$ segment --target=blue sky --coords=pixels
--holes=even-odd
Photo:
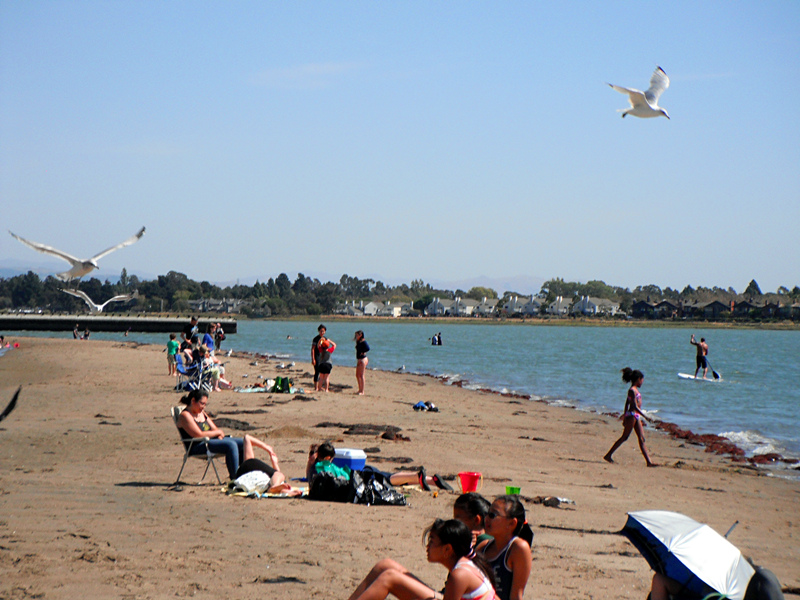
[[[0,194],[4,229],[87,258],[147,226],[143,240],[103,259],[102,271],[162,274],[174,269],[199,280],[224,281],[298,273],[336,280],[342,273],[389,282],[562,277],[569,280],[601,279],[613,285],[718,286],[742,291],[753,277],[765,292],[799,284],[800,244],[800,118],[794,105],[800,93],[800,2],[379,2],[317,3],[271,2],[14,2],[0,0]],[[619,118],[628,101],[604,82],[645,89],[657,64],[672,81],[660,101],[672,119]],[[2,232],[0,259],[37,265],[48,260]]]

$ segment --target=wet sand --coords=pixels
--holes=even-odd
[[[313,502],[301,499],[247,499],[225,496],[211,475],[203,486],[173,486],[183,454],[169,411],[181,396],[173,391],[162,348],[118,342],[22,339],[20,348],[0,357],[0,410],[22,384],[18,407],[0,426],[0,598],[346,598],[376,560],[386,555],[397,559],[434,586],[443,583],[446,574],[440,566],[426,564],[420,533],[435,517],[450,517],[455,493],[432,494],[410,487],[408,507],[375,507]],[[800,588],[800,484],[768,476],[750,465],[737,463],[648,428],[648,447],[659,468],[647,469],[633,436],[615,455],[616,465],[601,459],[623,428],[616,418],[450,386],[430,377],[367,371],[367,397],[355,396],[354,368],[336,367],[330,379],[336,392],[299,395],[214,393],[207,408],[214,418],[236,419],[254,427],[248,432],[274,445],[287,477],[303,476],[308,445],[327,439],[342,447],[371,448],[368,462],[388,471],[426,466],[428,472],[453,477],[460,471],[481,471],[484,476],[482,493],[491,499],[510,485],[519,485],[535,535],[532,573],[525,598],[643,599],[647,593],[652,572],[633,546],[618,534],[630,510],[661,509],[682,512],[724,533],[736,519],[740,522],[729,539],[747,555],[775,572],[785,587]],[[272,363],[234,356],[228,359],[228,372],[237,386],[257,381],[257,376],[287,375]],[[373,433],[346,435],[344,426],[353,424],[394,425],[408,441],[386,440]],[[289,374],[305,390],[312,389],[310,365],[298,363]],[[574,501],[556,509],[533,503],[536,496],[558,496]],[[203,471],[201,461],[189,462],[182,481],[196,483]],[[418,401],[433,402],[441,412],[414,412],[411,407]],[[317,427],[326,421],[339,427]]]

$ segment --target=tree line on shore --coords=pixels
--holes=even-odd
[[[96,302],[101,303],[115,295],[138,291],[138,297],[132,302],[108,305],[104,312],[189,312],[198,300],[235,300],[243,314],[254,317],[330,314],[344,303],[378,301],[396,303],[410,303],[421,312],[435,299],[469,298],[480,301],[484,298],[498,299],[500,308],[511,297],[529,297],[530,291],[505,291],[501,296],[492,288],[478,286],[465,291],[437,289],[419,279],[412,280],[410,284],[387,285],[380,281],[343,275],[338,282],[322,282],[299,273],[293,283],[284,272],[264,282],[257,281],[252,285],[219,286],[206,281],[198,282],[181,273],[171,271],[152,280],[140,280],[123,269],[118,282],[100,281],[95,278],[66,284],[50,275],[43,280],[34,272],[0,279],[0,310],[11,311],[83,312],[87,308],[82,301],[61,291],[64,287],[79,288]],[[545,282],[537,294],[550,303],[557,297],[569,298],[586,296],[605,299],[620,303],[620,310],[629,313],[634,303],[640,300],[655,302],[666,300],[688,304],[718,300],[726,304],[747,300],[751,302],[788,304],[800,302],[800,287],[781,286],[773,293],[763,293],[755,280],[751,280],[742,294],[731,288],[686,286],[681,290],[649,284],[632,289],[607,284],[602,281],[569,282],[558,277]]]

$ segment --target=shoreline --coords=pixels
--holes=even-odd
[[[714,433],[698,433],[690,429],[684,429],[676,423],[652,417],[652,427],[676,440],[681,440],[694,445],[701,446],[708,452],[724,457],[733,463],[746,464],[759,468],[764,472],[777,477],[785,477],[793,481],[800,481],[800,458],[772,452],[747,456],[747,451],[725,437]],[[506,387],[501,384],[502,390],[471,383],[469,379],[462,379],[459,375],[453,376],[411,371],[402,371],[406,375],[432,378],[447,386],[453,386],[473,391],[509,398],[543,403],[554,408],[563,408],[620,419],[621,414],[617,411],[603,411],[591,406],[581,406],[571,402],[578,402],[569,398],[567,404],[554,403],[543,397],[530,394],[502,391]],[[281,356],[274,354],[266,354],[253,351],[233,351],[232,357],[243,358],[259,358],[273,360],[277,363],[293,360],[299,365],[307,364],[296,357]],[[147,346],[158,347],[158,344],[121,340],[121,343],[133,346]],[[397,375],[398,371],[368,367],[369,372],[379,372]],[[30,338],[28,339],[61,339],[63,338]],[[360,320],[352,317],[345,320]],[[376,318],[380,321],[391,318]],[[337,368],[348,368],[338,364]]]
[[[183,452],[168,409],[179,401],[159,346],[121,341],[81,343],[63,339],[28,338],[0,360],[0,404],[5,404],[19,385],[24,386],[16,409],[0,426],[4,449],[0,461],[0,596],[14,598],[124,597],[142,599],[173,597],[213,598],[223,593],[254,600],[268,597],[345,598],[379,557],[390,556],[424,579],[440,585],[446,573],[425,561],[419,534],[435,518],[450,516],[457,492],[424,493],[417,485],[402,489],[410,501],[407,507],[371,507],[293,499],[243,499],[224,495],[213,478],[196,487],[203,469],[201,460],[187,463],[182,486],[173,486]],[[460,471],[482,472],[482,494],[489,498],[504,493],[506,485],[519,486],[529,522],[535,531],[533,569],[525,599],[637,600],[646,596],[653,572],[628,541],[617,535],[629,511],[655,509],[679,511],[722,532],[740,520],[731,542],[775,573],[787,590],[800,588],[797,502],[799,485],[664,435],[649,435],[648,447],[661,468],[647,469],[633,439],[619,449],[612,466],[601,457],[622,430],[617,418],[448,385],[431,377],[371,370],[367,375],[367,397],[356,396],[353,367],[334,367],[331,393],[285,394],[219,392],[210,395],[208,411],[235,436],[248,432],[274,446],[287,477],[302,477],[309,445],[329,438],[336,446],[368,449],[369,462],[388,472],[424,467],[452,482]],[[286,374],[307,390],[312,379],[308,362],[278,370],[274,361],[253,365],[255,352],[226,358],[234,386]],[[390,440],[352,425],[395,426],[402,435]],[[417,412],[411,409],[417,401],[432,401],[441,412]],[[539,496],[570,499],[559,507],[547,507],[536,501]]]
[[[686,441],[691,444],[704,447],[706,452],[710,452],[728,459],[733,463],[748,463],[755,467],[777,466],[778,462],[788,465],[780,470],[786,471],[798,471],[797,475],[793,475],[788,479],[800,481],[800,458],[786,457],[779,453],[772,452],[746,457],[746,451],[727,438],[714,433],[697,433],[689,429],[683,429],[675,423],[654,418],[650,420],[654,428],[676,440]],[[451,376],[417,372],[406,372],[410,376],[431,378],[439,381],[442,385],[453,386],[473,391],[509,398],[543,403],[554,408],[568,409],[620,419],[621,413],[614,411],[604,412],[591,407],[584,408],[574,405],[555,404],[542,397],[536,397],[530,394],[523,394],[470,385],[470,381],[466,379],[454,379]],[[232,355],[244,358],[260,358],[279,361],[283,358],[273,354],[244,351],[234,351]],[[372,372],[380,372],[390,374],[399,373],[391,370],[368,368]],[[764,472],[777,476],[782,476],[766,468]]]

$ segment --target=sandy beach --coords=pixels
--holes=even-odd
[[[447,572],[426,562],[420,534],[436,517],[451,517],[454,494],[407,488],[408,507],[371,507],[290,499],[249,499],[226,496],[211,474],[203,485],[173,486],[183,454],[169,411],[178,401],[161,347],[126,343],[22,338],[20,347],[0,358],[0,410],[21,384],[19,406],[0,426],[0,598],[346,598],[376,560],[390,555],[432,585],[441,586]],[[212,394],[207,410],[215,418],[237,419],[253,427],[248,432],[274,445],[287,477],[302,477],[309,445],[329,438],[339,447],[369,448],[368,463],[389,471],[425,466],[429,472],[453,477],[460,471],[480,471],[484,477],[482,493],[490,499],[512,484],[520,487],[534,533],[533,568],[525,598],[645,599],[652,574],[646,562],[619,532],[629,511],[659,509],[682,512],[722,533],[739,520],[730,540],[757,563],[773,570],[785,588],[800,589],[800,483],[773,477],[648,428],[648,447],[659,468],[647,469],[633,436],[616,454],[614,466],[601,459],[623,428],[616,418],[446,385],[431,377],[367,371],[367,397],[355,396],[354,368],[335,367],[331,376],[333,392],[286,395],[224,391]],[[285,373],[268,362],[251,365],[252,357],[234,355],[228,359],[227,371],[236,386]],[[408,442],[344,433],[352,423],[397,426]],[[311,365],[298,363],[289,374],[298,386],[311,390]],[[201,461],[189,462],[181,480],[194,485],[203,473]],[[534,502],[536,496],[556,496],[573,501],[554,509]],[[441,412],[414,412],[417,401],[432,401]]]

